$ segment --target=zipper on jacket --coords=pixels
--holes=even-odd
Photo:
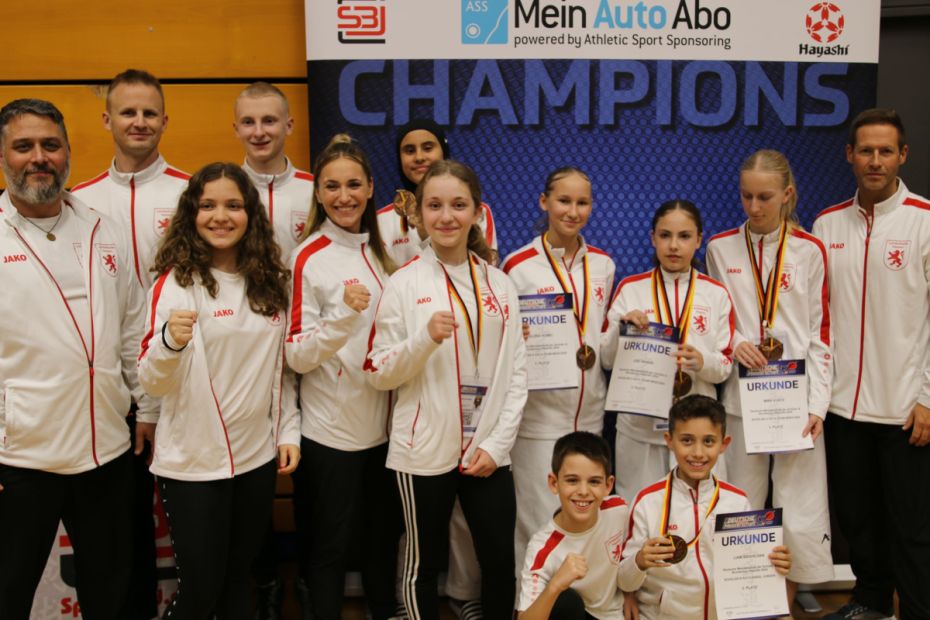
[[[360,249],[363,259],[366,265],[372,274],[378,284],[379,288],[383,291],[383,285],[380,279],[373,268],[365,252],[365,243],[363,242]]]
[[[700,539],[698,538],[694,544],[694,549],[695,555],[704,583],[704,595],[703,616],[704,620],[708,620],[709,586],[709,582],[707,574],[702,562],[700,552]],[[691,495],[693,506],[694,527],[695,537],[701,530],[702,524],[699,523],[698,508],[698,490],[692,490]]]
[[[91,347],[89,349],[75,317],[59,284],[51,272],[32,247],[15,226],[14,229],[21,242],[25,245],[56,287],[75,328],[85,353],[85,357],[88,364],[89,398],[89,404],[91,435],[91,445],[92,455],[95,465],[100,466],[96,451],[96,430],[95,426],[94,371],[95,346],[94,337],[93,300],[93,287],[92,268],[94,260],[93,253],[95,235],[99,227],[100,223],[99,217],[91,232],[88,251],[88,310],[89,314]],[[63,203],[61,208],[71,207]]]
[[[273,212],[274,208],[273,199],[273,192],[274,178],[269,182],[268,189],[268,214],[269,222],[273,227],[274,221],[274,216]]]
[[[136,211],[135,198],[136,200],[136,193],[134,176],[130,178],[130,214],[131,224],[133,257],[135,274],[139,283],[146,289],[142,282],[140,268],[137,240],[135,217]]]
[[[861,386],[863,368],[865,319],[866,311],[866,298],[868,267],[868,261],[870,240],[874,219],[874,215],[862,214],[866,222],[866,235],[864,245],[863,273],[861,303],[860,331],[859,350],[858,367],[856,387],[852,404],[851,419],[855,419],[858,406],[858,402]]]

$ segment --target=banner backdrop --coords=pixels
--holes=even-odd
[[[317,154],[336,132],[348,132],[363,145],[373,162],[377,204],[387,205],[400,185],[395,129],[412,118],[428,117],[447,127],[452,156],[471,165],[480,175],[485,199],[494,211],[502,257],[531,239],[539,215],[538,198],[546,175],[557,166],[576,165],[592,178],[595,208],[584,236],[616,259],[618,278],[650,267],[652,253],[648,236],[652,212],[666,199],[685,198],[696,202],[705,219],[705,236],[736,226],[743,219],[738,192],[738,166],[756,148],[776,148],[786,153],[798,178],[800,219],[807,226],[819,210],[851,195],[855,185],[844,156],[847,123],[856,112],[875,104],[880,0],[833,2],[746,0],[574,0],[305,0],[312,151]]]

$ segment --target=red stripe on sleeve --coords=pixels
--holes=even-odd
[[[562,533],[555,530],[550,536],[544,545],[537,554],[534,560],[531,570],[539,570],[544,565],[546,560],[552,551],[554,550],[564,537]]]
[[[823,279],[821,289],[821,303],[822,313],[820,329],[820,338],[823,343],[830,346],[830,324],[829,301],[829,292],[826,249],[822,242],[815,236],[800,230],[796,230],[791,233],[798,238],[804,239],[813,243],[820,253],[821,258],[823,265]]]
[[[491,246],[494,238],[495,226],[493,216],[490,207],[486,203],[482,203],[481,205],[484,211],[487,225],[486,230],[486,243]]]
[[[600,510],[608,509],[614,507],[626,505],[626,503],[622,497],[617,496],[613,496],[607,498],[601,503]]]
[[[291,313],[291,328],[288,335],[288,341],[292,341],[293,337],[301,332],[302,326],[302,316],[303,282],[302,273],[305,265],[312,255],[329,245],[331,242],[326,236],[321,236],[301,250],[296,260],[293,272],[293,295]]]
[[[73,192],[85,188],[94,184],[108,177],[109,171],[105,171],[96,177],[87,181],[78,184],[74,186],[71,190]]]
[[[536,249],[532,247],[509,257],[502,266],[503,271],[508,274],[514,268],[521,263],[537,255],[538,253]]]
[[[155,331],[156,313],[157,306],[164,284],[172,271],[170,268],[157,279],[153,286],[153,290],[151,306],[151,320],[148,332],[145,335],[141,344],[141,351],[139,357],[139,361],[147,353],[151,339],[154,335]]]
[[[295,177],[303,180],[312,182],[315,179],[311,173],[299,170],[295,171]]]
[[[855,203],[853,198],[833,206],[827,208],[822,211],[815,217],[815,221],[821,217],[828,214],[850,207]]]
[[[184,180],[190,180],[191,175],[182,171],[169,167],[164,171],[164,174],[177,178]]]

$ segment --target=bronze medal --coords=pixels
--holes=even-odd
[[[476,409],[479,408],[482,402],[483,398],[482,396],[476,396],[474,399],[474,405]]]
[[[688,551],[688,544],[682,537],[675,535],[669,535],[668,537],[674,548],[673,556],[669,559],[665,560],[667,564],[675,564],[679,563],[686,558]]]
[[[596,354],[593,348],[585,344],[578,349],[576,353],[576,363],[579,368],[586,371],[594,367],[596,360]]]
[[[677,398],[681,398],[688,394],[691,391],[693,383],[691,376],[686,373],[679,370],[676,375],[673,386],[673,395]]]
[[[411,192],[405,189],[397,189],[393,201],[394,211],[402,217],[406,218],[409,211],[416,203],[415,195]]]
[[[784,354],[784,344],[776,338],[768,337],[763,339],[758,348],[768,361],[776,361],[781,359]]]

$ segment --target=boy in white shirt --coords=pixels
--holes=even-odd
[[[520,620],[536,620],[548,618],[595,618],[602,620],[617,618],[623,609],[624,597],[618,586],[618,575],[622,546],[626,538],[629,512],[626,502],[618,496],[609,495],[615,481],[611,472],[609,447],[602,437],[589,432],[579,431],[561,437],[555,444],[552,460],[552,472],[548,476],[549,489],[559,497],[561,507],[547,526],[535,534],[528,544],[522,575],[518,608]]]
[[[641,490],[633,504],[629,537],[623,548],[619,579],[622,591],[635,593],[635,604],[627,604],[625,619],[690,618],[717,619],[713,578],[713,525],[717,514],[751,511],[750,503],[743,491],[716,478],[710,472],[732,439],[726,433],[726,411],[717,400],[702,395],[693,395],[680,400],[672,406],[669,415],[669,428],[664,438],[678,465],[667,477]],[[768,557],[779,574],[786,575],[791,567],[790,551],[784,546],[776,546]]]

